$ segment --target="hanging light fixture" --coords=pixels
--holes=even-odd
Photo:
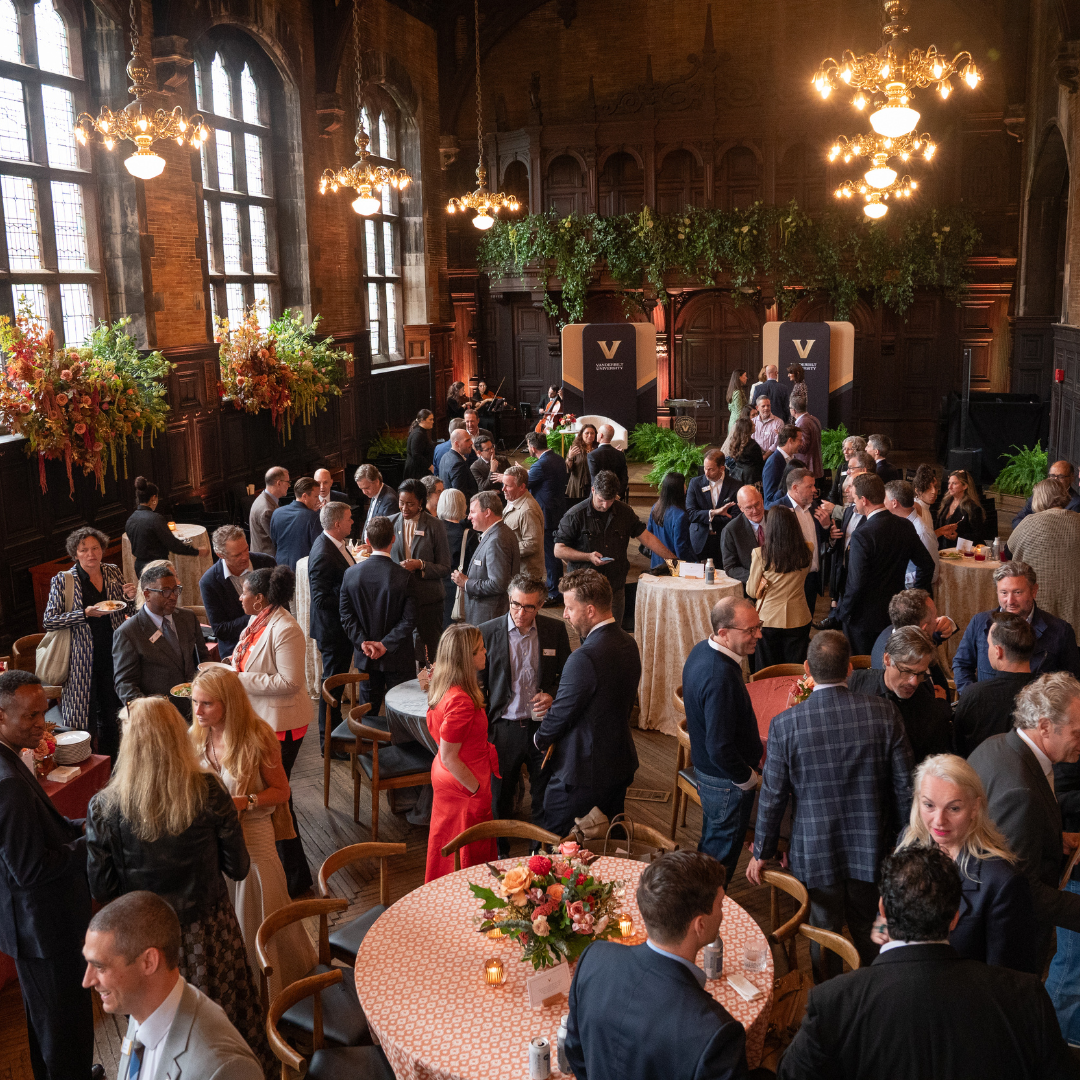
[[[850,197],[855,193],[868,195],[875,191],[882,192],[893,191],[898,197],[909,198],[918,183],[906,177],[897,185],[897,172],[888,164],[892,158],[906,164],[914,155],[920,154],[927,162],[934,157],[936,146],[928,134],[906,134],[895,139],[872,132],[860,136],[839,138],[830,149],[828,156],[830,163],[841,159],[845,164],[861,157],[869,158],[870,164],[861,181],[847,181],[836,190],[836,198]],[[888,212],[883,200],[868,200],[863,211],[872,218],[882,218]]]
[[[357,160],[353,165],[336,170],[325,169],[319,181],[319,194],[325,194],[328,190],[335,193],[343,186],[357,191],[357,197],[352,203],[353,210],[359,215],[370,216],[381,208],[381,200],[373,192],[381,192],[385,186],[404,191],[412,179],[404,168],[396,170],[370,162],[370,139],[363,123],[363,88],[359,26],[359,0],[355,0],[352,23],[352,30],[355,65],[357,128],[354,140]]]
[[[123,162],[131,175],[144,180],[153,179],[161,174],[166,164],[165,159],[150,149],[157,140],[173,139],[181,147],[187,142],[190,147],[199,149],[210,133],[201,115],[195,112],[188,120],[179,106],[168,112],[163,109],[152,110],[144,100],[153,92],[150,67],[139,54],[139,37],[134,0],[130,2],[129,12],[132,44],[131,57],[126,70],[133,84],[127,89],[136,96],[122,111],[114,113],[108,106],[103,106],[97,119],[84,112],[77,119],[73,134],[82,146],[89,145],[96,131],[107,149],[112,150],[118,141],[128,140],[136,144],[136,152]]]
[[[477,135],[478,145],[477,189],[458,198],[450,198],[446,211],[451,214],[472,209],[477,211],[471,223],[478,229],[484,231],[491,228],[500,209],[504,207],[515,213],[520,207],[515,196],[488,192],[486,185],[487,171],[483,161],[482,105],[480,69],[479,20],[479,0],[474,0]]]
[[[834,195],[839,200],[861,196],[864,200],[863,212],[869,218],[877,220],[884,217],[888,211],[887,203],[891,196],[901,200],[910,198],[918,186],[917,182],[907,175],[896,181],[894,172],[894,180],[876,187],[865,178],[859,181],[846,181],[835,190]]]
[[[910,28],[903,23],[908,13],[904,0],[882,0],[886,21],[883,30],[884,44],[877,52],[857,56],[850,50],[843,52],[840,62],[830,57],[823,61],[812,80],[813,87],[827,100],[833,90],[848,86],[856,91],[851,103],[861,112],[870,104],[877,105],[869,118],[874,131],[883,136],[895,138],[909,134],[916,129],[921,114],[913,108],[914,90],[935,85],[943,100],[947,99],[952,89],[952,77],[956,75],[973,90],[982,78],[968,51],[961,51],[950,61],[931,44],[927,50],[908,49],[907,38]]]

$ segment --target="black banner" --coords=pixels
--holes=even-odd
[[[638,421],[636,333],[635,324],[629,323],[612,324],[585,324],[582,338],[583,414],[605,416],[631,430]]]
[[[811,323],[783,321],[779,328],[779,348],[778,355],[779,383],[787,385],[787,368],[796,363],[801,365],[805,373],[805,380],[808,393],[808,411],[816,417],[824,427],[829,426],[830,366],[830,326],[826,323]]]

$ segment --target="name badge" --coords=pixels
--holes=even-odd
[[[121,1046],[121,1052],[122,1056],[130,1056],[134,1045],[134,1040],[126,1037],[122,1039]]]
[[[477,559],[474,559],[474,565],[481,565],[481,561],[483,561],[479,558],[475,558]]]
[[[149,639],[150,643],[154,643],[162,637],[162,632],[159,628]]]
[[[556,650],[554,649],[543,649],[543,656],[556,656]]]
[[[425,536],[425,530],[414,530],[414,536],[416,537]]]

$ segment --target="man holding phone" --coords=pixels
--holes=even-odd
[[[725,459],[722,451],[713,448],[705,456],[702,475],[691,479],[687,489],[686,508],[690,523],[691,545],[698,560],[702,562],[712,557],[716,566],[722,566],[723,555],[720,535],[724,528],[739,512],[736,500],[740,482],[726,475]]]

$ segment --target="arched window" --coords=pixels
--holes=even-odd
[[[559,217],[586,213],[587,191],[586,181],[577,158],[569,155],[563,155],[552,160],[548,167],[544,188],[544,198],[545,206],[553,210]]]
[[[213,134],[202,149],[202,172],[208,272],[212,315],[227,317],[233,324],[241,318],[246,307],[261,302],[257,316],[264,325],[280,310],[279,267],[276,233],[276,210],[265,112],[267,99],[264,83],[269,65],[255,45],[245,42],[216,50],[208,62],[197,63],[198,100]]]
[[[22,296],[65,345],[82,344],[104,308],[96,223],[89,191],[91,159],[89,150],[79,147],[72,132],[77,113],[88,109],[76,20],[69,24],[51,0],[41,0],[20,12],[10,0],[0,0],[0,205],[3,219],[0,231],[0,314],[14,314]]]

